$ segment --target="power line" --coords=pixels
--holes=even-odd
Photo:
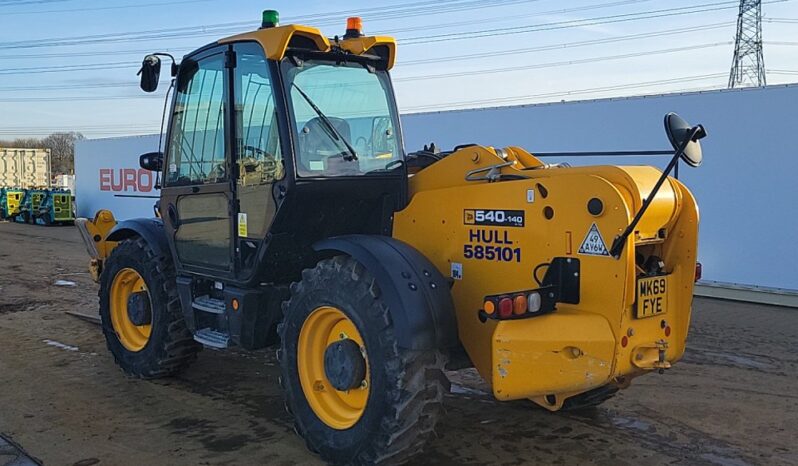
[[[734,23],[727,22],[717,23],[643,33],[618,36],[607,38],[570,42],[527,48],[492,51],[459,55],[403,61],[398,61],[396,65],[404,66],[455,61],[509,55],[516,55],[544,51],[557,50],[587,46],[658,37],[675,35],[724,28]]]
[[[689,46],[649,51],[588,58],[536,64],[513,67],[507,67],[488,69],[483,69],[448,73],[420,75],[394,79],[393,82],[400,82],[457,77],[497,73],[502,73],[526,70],[548,68],[609,61],[632,58],[681,52],[702,49],[717,47],[723,45],[730,45],[731,41],[706,44],[701,44]]]
[[[151,3],[143,3],[127,5],[121,5],[97,7],[71,8],[67,9],[53,10],[25,11],[17,12],[7,12],[3,14],[4,16],[17,15],[42,14],[53,13],[68,13],[94,11],[120,9],[137,8],[153,6],[162,6],[178,4],[197,3],[215,1],[217,0],[176,0],[174,1],[170,1]]]
[[[671,8],[633,13],[606,16],[574,20],[570,20],[532,25],[504,28],[499,31],[494,29],[480,30],[461,33],[452,33],[404,38],[397,39],[403,45],[409,45],[426,44],[435,42],[482,38],[496,36],[504,36],[510,34],[515,34],[546,31],[578,27],[602,25],[686,15],[731,9],[737,7],[735,2],[726,1],[686,7]],[[766,3],[781,3],[791,0],[772,0]]]
[[[41,73],[54,72],[75,71],[105,69],[123,68],[138,65],[134,62],[126,62],[94,63],[86,64],[64,65],[37,67],[9,68],[0,69],[0,75],[13,74]]]
[[[65,46],[93,43],[126,42],[156,39],[185,38],[220,34],[224,32],[239,32],[241,27],[247,26],[251,28],[255,28],[258,22],[251,20],[204,25],[199,25],[141,31],[122,32],[18,41],[0,42],[0,49],[10,49]],[[468,0],[444,1],[439,0],[402,4],[392,7],[388,6],[363,9],[359,10],[378,13],[380,20],[402,17],[445,13],[455,11],[462,11],[540,1],[541,0],[495,0],[488,6],[481,0]],[[340,12],[335,12],[306,15],[289,18],[289,22],[303,22],[307,20],[316,24],[356,12]],[[411,7],[407,5],[418,5]]]
[[[644,82],[598,87],[568,91],[525,95],[508,97],[443,103],[418,106],[405,108],[404,111],[417,111],[466,106],[489,105],[494,104],[527,101],[531,99],[540,98],[565,97],[570,96],[640,88],[670,84],[676,84],[725,77],[726,73],[708,74],[674,78]]]
[[[22,6],[34,4],[38,4],[59,3],[69,1],[74,1],[72,0],[11,0],[9,1],[0,2],[0,7],[5,7]]]
[[[486,18],[480,19],[480,24],[511,19],[515,19],[548,15],[553,14],[560,14],[614,7],[628,4],[649,2],[653,0],[618,0],[610,2],[594,5],[547,11],[521,15],[504,16],[491,18]],[[106,55],[111,54],[116,55],[120,54],[135,53],[132,51],[100,51],[98,52],[77,52],[61,53],[39,54],[15,55],[0,55],[0,59],[49,58],[85,56]],[[398,29],[391,29],[384,31],[384,34],[395,34],[399,32],[403,32],[427,29],[430,26],[415,26]],[[435,29],[447,28],[455,26],[472,25],[474,21],[463,21],[459,22],[439,23],[435,24]],[[143,54],[152,52],[150,50],[141,50],[134,52]],[[187,52],[193,49],[190,48],[178,49]],[[212,1],[210,0],[191,0],[194,1]]]
[[[541,16],[566,14],[628,5],[632,4],[647,3],[655,0],[617,0],[603,3],[583,6],[523,14],[515,14],[507,16],[503,16],[487,18],[480,18],[479,24],[501,21],[512,19],[517,20]],[[421,25],[387,30],[383,33],[392,34],[422,30],[429,31],[430,25]],[[436,23],[433,28],[437,29],[461,26],[466,26],[473,27],[475,21],[471,20],[444,23]]]
[[[506,67],[485,69],[437,74],[428,74],[392,79],[397,83],[422,80],[448,78],[510,72],[535,69],[551,68],[625,59],[682,52],[711,48],[731,44],[729,41],[673,48],[604,56],[592,57],[580,59],[535,64],[512,67]],[[0,102],[46,102],[87,100],[125,99],[150,98],[150,95],[99,96],[94,95],[90,96],[35,97],[28,98],[19,97],[0,99]],[[91,88],[91,85],[75,85],[69,89]],[[123,87],[117,84],[104,84],[96,87]],[[126,83],[124,87],[134,87],[136,83]],[[19,88],[15,90],[25,90]]]
[[[477,31],[474,33],[455,33],[428,37],[428,42],[435,42],[443,40],[453,40],[476,37],[475,34],[482,34],[477,37],[485,37],[488,35],[505,35],[521,33],[534,32],[557,29],[562,29],[574,27],[582,27],[588,25],[596,25],[612,23],[650,19],[667,16],[699,13],[712,10],[723,9],[727,9],[731,7],[725,7],[721,8],[712,8],[700,10],[684,11],[678,8],[659,10],[653,11],[658,14],[652,16],[650,12],[608,16],[583,20],[576,20],[548,23],[542,23],[537,25],[514,28],[498,33],[494,31],[486,35],[484,31]],[[5,72],[0,72],[0,74],[16,74],[8,70]],[[631,15],[641,15],[641,14],[649,16],[635,17],[628,17]],[[419,42],[411,42],[406,45],[414,45]],[[671,15],[662,14],[662,12],[671,12]],[[410,41],[414,40],[414,38],[405,39],[405,40]],[[789,0],[773,0],[779,2]],[[0,48],[9,47],[0,45]],[[72,65],[77,68],[80,65]],[[422,39],[416,37],[415,40]]]
[[[691,27],[671,29],[599,39],[555,44],[529,48],[492,51],[476,54],[471,54],[414,60],[399,63],[400,67],[431,63],[468,60],[506,55],[515,55],[536,52],[610,43],[631,40],[664,36],[671,36],[679,34],[716,29],[727,26],[732,23],[716,23],[705,25],[700,25]],[[0,91],[76,89],[94,87],[93,83],[84,85],[38,86],[0,88]],[[122,87],[137,86],[132,82],[115,84],[97,83],[101,87]],[[67,65],[72,70],[80,70],[83,65]],[[127,67],[126,62],[118,62],[115,66],[122,68]],[[39,67],[35,70],[46,70],[50,67]],[[6,74],[17,74],[13,73],[6,69]],[[135,66],[131,62],[130,67]]]

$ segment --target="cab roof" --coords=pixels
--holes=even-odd
[[[218,41],[218,44],[224,44],[243,41],[254,41],[259,43],[263,49],[267,58],[274,60],[281,60],[289,47],[324,52],[328,52],[337,47],[355,55],[372,54],[380,57],[385,60],[386,69],[392,69],[395,60],[396,42],[393,37],[385,36],[365,36],[345,38],[336,41],[332,41],[323,35],[319,29],[303,25],[289,24],[289,25],[269,27],[224,38]]]

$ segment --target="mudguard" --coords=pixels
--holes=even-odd
[[[403,242],[390,237],[365,235],[347,235],[318,241],[313,247],[317,252],[337,252],[347,254],[362,264],[376,279],[389,310],[399,345],[404,348],[413,350],[452,349],[459,346],[456,316],[448,282],[433,264],[416,249]]]
[[[107,241],[120,241],[135,236],[140,236],[150,245],[155,253],[159,255],[169,255],[170,253],[166,235],[163,228],[163,223],[161,219],[155,218],[137,218],[127,220],[117,223],[105,239]]]

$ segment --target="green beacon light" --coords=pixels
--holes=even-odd
[[[279,13],[275,10],[264,10],[262,14],[262,23],[261,28],[269,28],[278,26],[279,22]]]

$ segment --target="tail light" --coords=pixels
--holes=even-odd
[[[504,297],[499,300],[498,313],[500,318],[508,318],[512,316],[513,312],[513,302],[511,298],[507,297]]]
[[[503,320],[517,318],[529,317],[540,312],[543,307],[541,294],[537,291],[527,291],[508,294],[489,296],[485,298],[482,309],[480,312],[482,320],[493,319]]]
[[[695,282],[698,282],[702,277],[702,265],[700,262],[696,262],[695,273]]]

